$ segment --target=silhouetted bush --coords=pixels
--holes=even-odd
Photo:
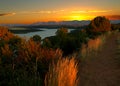
[[[67,35],[68,31],[68,29],[66,28],[61,28],[57,30],[56,35],[56,36],[63,37],[66,35]]]
[[[32,40],[38,43],[41,43],[41,37],[38,35],[33,35],[35,36],[31,37]]]
[[[69,31],[65,28],[60,28],[62,29],[58,29],[56,33],[56,36],[48,37],[43,40],[43,45],[44,47],[56,49],[59,48],[63,51],[63,55],[66,56],[70,54],[71,54],[76,51],[80,48],[82,43],[86,43],[87,41],[87,34],[85,30],[79,30],[73,31],[70,33],[67,32]]]
[[[99,16],[95,18],[94,18],[88,26],[87,30],[86,30],[88,33],[90,37],[95,37],[93,36],[99,35],[104,32],[110,31],[111,29],[111,25],[109,20],[104,17],[100,16]]]

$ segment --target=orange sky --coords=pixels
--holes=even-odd
[[[43,11],[29,12],[25,11],[27,12],[20,12],[12,13],[0,14],[3,16],[0,16],[1,20],[0,18],[1,21],[0,22],[3,23],[32,23],[41,21],[45,22],[50,21],[58,21],[73,20],[90,20],[97,16],[107,16],[107,18],[112,19],[120,19],[120,16],[118,15],[108,15],[108,13],[111,14],[112,12],[112,10],[61,10],[57,11]]]
[[[0,24],[2,23],[6,24],[11,23],[32,23],[41,21],[45,22],[50,21],[58,21],[75,20],[90,20],[97,16],[105,16],[110,19],[117,20],[119,19],[120,21],[120,8],[119,6],[120,0],[51,0],[51,2],[48,0],[13,0],[8,0],[10,1],[2,0],[0,4]]]

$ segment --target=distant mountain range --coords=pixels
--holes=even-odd
[[[111,22],[110,20],[111,24],[119,24],[120,22],[120,20],[111,20]]]
[[[80,27],[88,25],[90,22],[89,20],[78,21],[76,20],[74,21],[65,21],[57,22],[53,21],[47,22],[38,22],[31,24],[0,24],[0,26],[4,26],[13,27],[23,27],[21,26],[28,27],[37,27],[41,26],[41,27],[45,26],[49,27],[50,26],[68,26],[72,27],[70,26],[75,27]],[[120,23],[120,20],[111,20],[111,22],[110,20],[111,24],[116,24]]]
[[[39,22],[31,24],[32,26],[45,25],[61,25],[74,26],[82,26],[87,25],[91,22],[89,21],[63,21],[59,22],[51,21],[49,22]]]

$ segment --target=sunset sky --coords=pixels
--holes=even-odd
[[[97,16],[105,16],[110,19],[115,20],[120,20],[120,0],[0,0],[0,23],[4,24],[13,23],[32,23],[42,21],[46,22],[49,21],[56,21],[73,20],[90,20]]]

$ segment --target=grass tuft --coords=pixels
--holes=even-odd
[[[66,58],[62,59],[59,59],[56,65],[55,63],[51,65],[50,64],[49,71],[46,76],[45,79],[45,86],[77,86],[78,82],[77,73],[78,73],[77,66],[78,66],[74,58],[70,59]]]

